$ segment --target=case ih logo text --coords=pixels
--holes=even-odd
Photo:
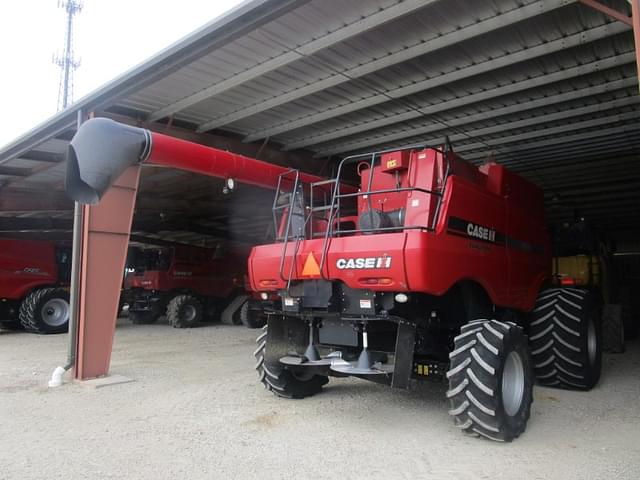
[[[174,276],[183,277],[188,277],[192,276],[193,273],[189,271],[177,271],[177,270],[173,272]]]
[[[495,230],[470,223],[468,223],[467,228],[467,234],[471,237],[477,238],[486,241],[495,242],[496,232]]]
[[[336,261],[336,267],[339,269],[387,269],[391,267],[392,257],[377,257],[355,258],[345,259],[341,258]]]

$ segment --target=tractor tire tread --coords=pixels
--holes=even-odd
[[[203,316],[203,308],[202,304],[195,296],[188,294],[181,294],[173,297],[168,303],[166,312],[167,320],[172,327],[181,329],[186,328],[193,328],[198,326],[202,320]],[[188,321],[181,317],[180,313],[182,308],[187,304],[191,304],[196,310],[196,315],[193,320]]]
[[[597,383],[599,376],[599,367],[592,369],[589,363],[585,337],[587,330],[585,324],[589,308],[597,308],[596,300],[588,290],[571,288],[551,288],[541,292],[533,311],[530,326],[529,337],[535,372],[539,384],[543,386],[551,386],[569,389],[589,390]]]
[[[323,386],[328,383],[328,377],[317,375],[308,380],[304,381],[299,380],[294,377],[291,372],[280,366],[272,365],[268,366],[265,361],[265,352],[267,344],[264,334],[266,333],[267,325],[264,325],[264,330],[258,338],[259,345],[254,354],[256,361],[255,368],[258,373],[260,381],[266,389],[279,397],[290,399],[301,399],[312,396],[321,392]]]
[[[480,436],[496,441],[511,441],[519,436],[524,430],[530,415],[530,407],[532,399],[533,376],[528,358],[527,340],[521,328],[512,324],[493,320],[471,321],[462,330],[462,334],[456,337],[454,351],[447,376],[449,380],[449,388],[446,395],[452,405],[448,413],[454,417],[455,424],[466,434],[473,436]],[[501,370],[507,350],[514,345],[524,346],[524,354],[526,355],[525,368],[529,374],[525,376],[525,392],[520,409],[513,421],[506,422],[501,411]]]
[[[27,332],[41,334],[65,333],[68,329],[68,322],[64,325],[57,327],[47,326],[39,317],[40,304],[48,297],[62,297],[69,301],[68,292],[62,289],[53,287],[46,287],[37,289],[29,293],[22,302],[19,309],[19,320],[21,325]]]

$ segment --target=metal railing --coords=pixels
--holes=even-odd
[[[438,190],[430,190],[418,187],[403,187],[372,190],[374,169],[380,161],[382,154],[410,150],[423,150],[429,146],[422,144],[416,144],[405,147],[378,151],[345,157],[340,163],[335,178],[312,183],[306,187],[300,182],[298,170],[290,170],[280,175],[273,207],[274,225],[276,233],[276,240],[282,240],[284,244],[280,261],[280,276],[286,283],[289,290],[301,239],[323,237],[322,253],[319,266],[322,278],[325,278],[324,267],[332,238],[345,235],[370,234],[411,230],[435,231],[439,218],[445,185],[450,174],[451,166],[446,156],[450,149],[431,148],[445,155],[446,169],[443,176],[442,187]],[[368,203],[368,212],[373,215],[373,206],[372,195],[408,192],[414,191],[436,197],[437,201],[431,223],[423,225],[396,225],[372,228],[343,229],[340,222],[345,202],[356,198],[356,213],[358,197],[365,197]],[[366,190],[341,194],[341,180],[346,166],[358,162],[363,163],[363,159],[367,159],[369,171]],[[292,217],[300,212],[304,215],[304,220],[295,236],[294,254],[288,274],[284,276],[284,268],[288,245],[291,235]],[[283,194],[282,186],[285,179],[293,183],[288,204],[277,205]],[[314,219],[319,219],[327,224],[323,232],[314,233]],[[278,218],[277,211],[287,215],[283,236],[278,235],[282,228],[282,217]],[[308,191],[310,201],[309,208],[305,208],[304,197]],[[322,205],[316,205],[318,191],[322,191]],[[297,200],[299,202],[298,213],[295,212]],[[316,217],[319,212],[322,217]],[[329,195],[326,188],[330,189]],[[287,179],[293,175],[293,179]]]

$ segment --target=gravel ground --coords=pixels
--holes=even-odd
[[[236,478],[357,479],[431,478],[436,479],[640,479],[640,343],[630,344],[626,354],[606,357],[602,383],[590,393],[570,392],[536,387],[531,419],[524,435],[509,445],[462,436],[448,416],[443,384],[426,384],[411,392],[397,391],[363,381],[333,378],[322,394],[302,401],[278,399],[258,385],[252,353],[256,331],[217,324],[191,330],[174,330],[165,324],[132,326],[123,321],[117,330],[111,372],[131,377],[135,382],[95,390],[71,383],[50,391],[45,385],[53,368],[65,359],[66,335],[44,336],[0,331],[0,438],[4,439],[0,454],[0,479],[232,479]]]

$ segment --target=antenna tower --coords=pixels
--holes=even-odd
[[[74,58],[73,23],[75,15],[81,12],[84,3],[80,0],[58,0],[58,7],[64,9],[66,14],[65,46],[62,54],[56,53],[53,57],[53,63],[61,69],[60,75],[57,110],[65,109],[73,100],[73,76],[74,72],[80,65],[80,61]]]

